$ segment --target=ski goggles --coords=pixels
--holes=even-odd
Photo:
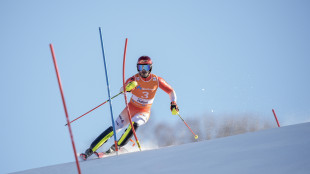
[[[137,65],[138,71],[147,70],[145,71],[150,71],[151,67],[152,66],[147,64],[145,65]]]

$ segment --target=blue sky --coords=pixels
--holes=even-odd
[[[310,109],[309,56],[310,50],[309,1],[296,0],[248,1],[243,0],[229,1],[158,1],[154,2],[136,1],[34,1],[14,1],[2,0],[0,4],[0,26],[1,100],[1,129],[0,133],[2,154],[0,174],[70,161],[74,161],[68,130],[64,125],[66,121],[48,43],[53,43],[58,64],[70,118],[75,118],[101,103],[108,98],[98,28],[102,27],[112,95],[117,94],[122,83],[122,63],[125,38],[128,38],[126,78],[136,73],[136,60],[142,55],[149,55],[153,60],[153,73],[164,78],[176,91],[179,106],[184,119],[199,115],[215,114],[219,117],[224,114],[239,114],[250,113],[266,119],[274,119],[270,109],[275,108],[282,126],[310,121]],[[109,106],[105,105],[72,125],[76,145],[79,152],[84,151],[95,137],[111,124]],[[152,110],[151,120],[173,123],[180,120],[170,114],[169,97],[162,91],[158,91]],[[113,102],[114,115],[117,116],[125,106],[123,97],[118,97]]]

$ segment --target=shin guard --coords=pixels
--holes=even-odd
[[[118,146],[121,147],[125,145],[126,145],[133,135],[133,133],[131,125],[129,125],[127,129],[125,131],[121,137],[118,141]],[[133,126],[135,130],[136,131],[138,127],[138,124],[134,122],[133,121]]]
[[[104,144],[108,139],[112,137],[114,133],[113,131],[113,127],[111,126],[107,129],[96,138],[92,143],[90,147],[90,150],[91,148],[93,152],[94,152]]]

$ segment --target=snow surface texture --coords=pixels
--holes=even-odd
[[[310,122],[297,125],[277,128],[218,139],[187,144],[178,146],[174,146],[153,150],[148,150],[140,152],[130,153],[93,160],[83,161],[80,162],[81,169],[83,174],[114,173],[118,173],[153,174],[151,173],[166,174],[176,173],[180,174],[197,173],[223,174],[227,173],[248,174],[279,174],[309,174],[310,172],[310,141],[309,137],[310,131]],[[15,173],[22,174],[77,174],[76,162],[69,163],[33,169]]]

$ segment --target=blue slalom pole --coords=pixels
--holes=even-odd
[[[117,141],[115,127],[113,114],[112,103],[110,91],[110,87],[109,83],[107,67],[106,62],[104,50],[104,46],[103,43],[101,27],[99,27],[100,38],[101,42],[102,52],[104,64],[105,70],[106,79],[107,85],[108,93],[110,108],[112,124],[113,128],[115,144],[115,149],[118,156],[118,152]]]

